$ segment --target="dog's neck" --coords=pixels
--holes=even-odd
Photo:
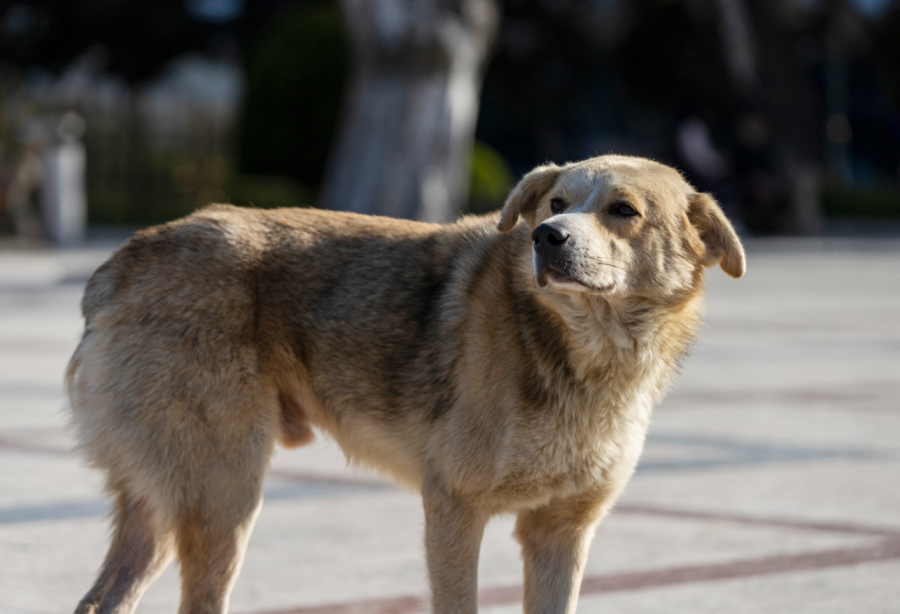
[[[566,342],[570,350],[572,373],[582,381],[605,380],[605,374],[615,372],[619,378],[630,373],[635,381],[650,379],[658,380],[655,397],[661,395],[693,340],[700,325],[702,310],[702,287],[679,299],[664,302],[640,297],[609,297],[588,293],[552,295],[535,287],[532,293],[542,306],[561,320]]]
[[[526,346],[536,362],[553,361],[552,356],[565,355],[565,368],[547,370],[547,388],[553,389],[553,379],[559,377],[574,378],[577,386],[590,394],[612,394],[624,402],[636,395],[648,397],[640,404],[650,405],[659,400],[675,373],[679,363],[693,341],[701,323],[703,284],[703,269],[698,267],[691,287],[682,290],[681,294],[663,298],[659,297],[630,295],[609,296],[596,293],[557,293],[535,284],[527,234],[513,231],[502,240],[507,246],[510,285],[515,312],[529,316],[519,318],[520,326],[542,329],[522,332],[531,338],[544,338],[545,347]],[[558,352],[553,348],[565,346],[565,352]]]

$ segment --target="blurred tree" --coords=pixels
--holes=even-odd
[[[252,50],[246,66],[247,89],[239,126],[239,155],[241,172],[280,175],[292,178],[307,186],[315,187],[321,184],[327,157],[337,122],[348,62],[348,48],[339,7],[335,4],[316,3],[285,6]]]
[[[890,94],[896,107],[900,109],[900,1],[894,0],[881,20],[876,24],[874,42],[879,58],[886,69],[888,75]]]
[[[152,79],[170,60],[191,51],[247,57],[248,86],[239,136],[241,168],[254,173],[286,176],[315,190],[325,176],[324,202],[329,206],[438,220],[451,218],[466,193],[465,165],[476,111],[478,139],[494,148],[518,174],[547,159],[559,161],[610,152],[646,155],[681,166],[699,188],[714,191],[725,204],[743,203],[742,216],[751,229],[764,232],[810,231],[817,225],[818,191],[824,177],[869,185],[896,184],[900,149],[900,56],[897,52],[900,0],[503,0],[504,15],[480,100],[481,77],[497,22],[496,0],[343,0],[343,27],[334,0],[9,0],[0,7],[0,63],[59,70],[81,56],[134,84]],[[706,138],[707,151],[722,153],[717,172],[705,177],[686,162],[678,145],[685,135]],[[339,119],[342,124],[326,169],[326,152]],[[350,60],[354,67],[342,105],[338,103]]]
[[[596,134],[612,135],[628,130],[628,120],[622,110],[620,85],[613,73],[608,51],[618,40],[616,28],[626,31],[630,24],[621,22],[616,11],[601,11],[599,16],[594,16],[595,5],[612,5],[616,2],[592,3],[584,1],[551,3],[539,0],[504,2],[504,17],[500,27],[495,53],[487,72],[477,130],[477,138],[492,145],[509,161],[516,174],[522,174],[537,164],[549,160],[560,162],[596,154],[594,143]]]
[[[344,103],[342,120],[323,188],[322,205],[329,208],[440,222],[452,220],[460,212],[467,190],[467,159],[473,140],[483,71],[498,22],[498,9],[493,0],[341,0],[352,44],[354,69]]]
[[[819,192],[827,170],[826,125],[835,112],[846,127],[849,118],[856,134],[860,109],[867,108],[868,123],[890,133],[890,118],[897,113],[884,106],[872,108],[879,95],[876,75],[863,90],[859,78],[863,68],[876,72],[897,65],[895,16],[900,4],[883,16],[864,17],[854,0],[626,0],[547,2],[543,0],[507,0],[497,52],[487,76],[478,137],[496,147],[520,173],[543,159],[573,159],[610,151],[650,156],[679,165],[699,188],[714,191],[751,229],[763,232],[816,232],[821,220]],[[684,126],[700,126],[710,145],[724,154],[716,172],[707,177],[691,168],[676,146]],[[878,151],[880,169],[892,163],[893,139],[870,140],[864,145],[868,155]],[[875,54],[863,45],[877,27],[879,35]],[[839,146],[856,154],[857,140]]]
[[[754,197],[752,190],[746,217],[747,222],[753,230],[810,234],[821,231],[821,185],[824,178],[825,163],[822,145],[822,130],[825,112],[817,78],[821,50],[831,42],[823,39],[828,20],[846,20],[852,18],[842,1],[826,3],[820,14],[795,5],[786,5],[775,0],[760,0],[746,4],[746,10],[752,20],[752,50],[759,68],[742,93],[745,100],[761,110],[771,124],[773,166],[777,177],[785,187],[785,197],[782,203],[771,203]]]
[[[3,3],[0,15],[0,58],[21,68],[38,66],[56,72],[92,48],[102,49],[107,61],[106,69],[133,83],[153,78],[165,64],[188,51],[205,50],[212,35],[229,26],[198,19],[190,13],[184,0],[140,0],[122,1],[100,0],[14,0]]]

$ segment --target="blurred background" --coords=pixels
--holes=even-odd
[[[295,1],[281,0],[10,0],[0,10],[0,233],[7,241],[67,244],[81,240],[84,221],[94,234],[110,227],[131,228],[174,219],[214,200],[261,207],[316,205],[436,221],[499,207],[514,180],[538,163],[573,160],[610,152],[648,156],[680,168],[697,188],[713,192],[744,234],[820,234],[848,228],[885,229],[900,221],[900,1],[870,0],[462,0],[455,2],[396,0]]]

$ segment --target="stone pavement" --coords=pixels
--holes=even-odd
[[[900,240],[751,240],[747,277],[735,282],[716,270],[709,275],[708,324],[675,389],[657,410],[642,464],[616,510],[600,527],[590,555],[579,611],[629,613],[900,613]],[[110,251],[102,246],[72,252],[0,252],[0,614],[70,612],[90,585],[106,549],[108,504],[101,493],[99,475],[82,466],[67,431],[61,375],[80,334],[79,297],[88,274]],[[278,452],[244,568],[233,593],[231,610],[238,613],[403,614],[422,611],[427,588],[421,542],[422,514],[417,497],[368,474],[350,471],[333,444],[318,442],[303,450]],[[483,611],[493,614],[520,612],[521,567],[509,517],[490,524],[483,545],[480,574]],[[177,569],[172,567],[149,589],[138,611],[146,614],[177,611]]]

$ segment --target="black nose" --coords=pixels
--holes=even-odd
[[[552,250],[561,246],[568,240],[569,236],[568,232],[553,227],[547,224],[541,224],[532,232],[532,240],[536,249],[547,250]]]

